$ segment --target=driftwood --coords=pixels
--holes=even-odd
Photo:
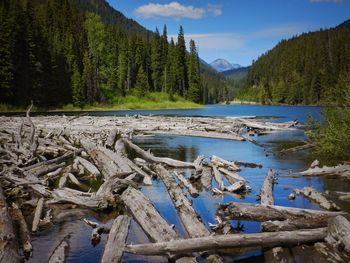
[[[350,222],[345,218],[341,216],[337,216],[337,217],[330,219],[326,241],[332,245],[336,247],[341,251],[343,251],[343,250],[350,255]]]
[[[282,263],[293,262],[293,258],[289,249],[278,246],[279,247],[275,247],[264,252],[264,256],[265,262],[274,263]]]
[[[129,216],[123,215],[119,215],[114,221],[107,240],[101,261],[101,263],[114,263],[121,262],[122,257],[124,250],[126,244],[125,244],[131,219]]]
[[[169,158],[160,157],[156,157],[149,153],[143,150],[139,147],[128,140],[124,139],[122,139],[122,140],[126,146],[134,151],[138,154],[144,159],[150,162],[157,163],[165,164],[172,167],[185,168],[194,168],[194,164],[192,163],[180,161]]]
[[[301,195],[315,202],[320,205],[320,207],[324,208],[328,210],[337,211],[341,210],[340,209],[335,203],[327,199],[323,194],[318,192],[312,187],[305,187],[301,189],[296,189],[294,190],[296,194]]]
[[[211,158],[211,162],[217,166],[221,167],[225,167],[231,170],[235,171],[239,171],[240,169],[234,162],[228,161],[224,159],[214,155]]]
[[[192,184],[181,174],[183,173],[177,173],[175,170],[173,173],[186,188],[190,194],[191,196],[195,197],[199,195],[199,194],[196,188],[194,188]]]
[[[211,167],[207,167],[205,166],[202,168],[201,175],[200,179],[201,183],[207,191],[211,191],[212,187],[212,177],[213,179],[212,169]]]
[[[224,191],[225,189],[224,183],[222,177],[221,173],[218,171],[217,167],[213,166],[212,168],[213,170],[214,178],[217,183],[219,187],[219,190]]]
[[[262,206],[263,205],[272,205],[274,204],[273,191],[273,187],[275,179],[275,175],[274,171],[270,169],[268,172],[267,176],[266,176],[262,187],[260,197]]]
[[[30,232],[28,228],[27,224],[23,215],[22,212],[17,205],[18,204],[13,203],[12,206],[12,216],[17,223],[18,227],[18,231],[23,250],[24,254],[27,259],[31,256],[33,248],[31,243]]]
[[[270,247],[283,245],[288,246],[304,243],[323,241],[327,234],[327,228],[317,228],[319,229],[278,232],[268,233],[246,234],[234,234],[214,236],[164,242],[154,244],[132,245],[128,245],[125,250],[130,253],[149,255],[165,255],[169,254],[196,252],[208,250],[223,249],[242,247]]]
[[[221,166],[218,170],[222,173],[231,184],[233,184],[238,181],[242,181],[244,182],[246,181],[245,178],[244,178],[237,173],[235,172],[229,171],[229,170],[222,167]]]
[[[112,129],[105,143],[105,147],[111,149],[113,149],[115,143],[118,138],[119,130],[117,129]]]
[[[334,212],[305,209],[288,207],[256,204],[231,202],[230,204],[220,206],[217,213],[222,219],[242,219],[262,222],[271,220],[272,221],[276,220],[279,221],[289,220],[293,222],[298,222],[298,226],[303,224],[307,225],[312,226],[312,228],[322,227],[328,224],[328,219],[334,217],[338,215],[342,215],[349,216],[346,212]]]
[[[20,261],[17,242],[8,208],[4,194],[0,184],[0,262],[14,263]]]
[[[154,207],[150,201],[139,191],[130,187],[125,190],[121,196],[120,196],[125,205],[150,239],[151,241],[158,242],[164,242],[179,239],[181,238],[178,235],[170,225],[165,221]],[[195,258],[189,258],[181,258],[176,262],[196,262]]]
[[[338,176],[346,178],[350,178],[350,165],[346,164],[342,164],[344,165],[333,166],[335,167],[329,167],[325,166],[321,168],[317,166],[313,168],[309,168],[309,169],[300,173],[301,174],[305,176]]]
[[[35,212],[32,225],[32,232],[36,232],[37,231],[40,220],[42,213],[44,205],[44,198],[40,198],[38,201],[35,211]]]
[[[68,237],[65,237],[59,244],[52,253],[50,257],[48,262],[51,263],[64,263],[67,256],[69,245],[68,241]]]
[[[307,143],[309,142],[306,143],[302,145],[291,148],[281,150],[280,152],[281,154],[285,154],[297,152],[309,149],[314,147],[315,146],[311,143]]]
[[[100,176],[101,174],[100,172],[95,165],[83,158],[78,156],[79,157],[76,157],[77,162],[81,164],[84,168],[86,170],[92,175],[95,176]]]

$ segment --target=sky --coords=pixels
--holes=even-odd
[[[262,54],[275,46],[280,40],[289,38],[304,32],[315,31],[321,28],[330,28],[336,26],[346,20],[350,19],[350,0],[175,0],[171,1],[163,0],[107,0],[109,4],[129,18],[133,19],[146,28],[153,31],[158,27],[161,34],[166,23],[169,39],[172,35],[176,41],[180,25],[184,28],[187,44],[190,39],[194,39],[198,47],[199,55],[202,59],[209,63],[218,58],[223,58],[232,63],[248,66]]]

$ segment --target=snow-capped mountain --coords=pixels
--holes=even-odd
[[[210,66],[214,68],[216,70],[220,72],[221,72],[233,69],[237,69],[241,67],[239,64],[232,64],[226,60],[224,59],[217,59],[211,63],[210,62]]]

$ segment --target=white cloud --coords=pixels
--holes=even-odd
[[[221,5],[209,4],[208,3],[208,7],[207,9],[208,13],[210,13],[214,16],[220,16],[222,13],[222,7]]]
[[[200,19],[209,14],[215,16],[220,16],[222,13],[222,6],[220,5],[208,4],[208,8],[199,7],[195,7],[191,5],[183,5],[178,2],[172,2],[167,4],[151,3],[144,5],[139,7],[134,11],[135,15],[146,19],[153,18],[169,18],[178,19],[183,18],[196,19]]]
[[[321,2],[326,3],[334,3],[339,4],[345,1],[343,0],[309,0],[309,2],[314,3],[323,3]]]

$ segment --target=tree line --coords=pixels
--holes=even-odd
[[[166,25],[161,35],[157,29],[155,33],[147,31],[147,34],[129,33],[121,24],[106,24],[98,14],[90,12],[83,12],[70,0],[42,0],[38,1],[20,0],[1,0],[0,9],[1,28],[0,33],[0,102],[15,105],[27,105],[31,99],[38,105],[44,107],[58,106],[69,103],[82,107],[86,104],[99,103],[112,103],[116,97],[129,95],[142,96],[148,92],[163,92],[180,95],[191,101],[202,103],[217,101],[226,88],[225,83],[222,79],[213,81],[213,72],[202,75],[203,68],[200,64],[196,44],[192,39],[189,44],[190,49],[186,50],[184,31],[181,26],[177,39],[168,39]],[[209,82],[211,87],[207,87]]]
[[[248,99],[256,100],[262,103],[311,104],[339,104],[338,100],[344,97],[344,86],[350,78],[350,28],[345,25],[330,29],[322,29],[316,32],[306,33],[281,42],[274,48],[264,54],[254,62],[251,69],[248,74],[245,87],[238,92],[238,96],[244,99]]]

